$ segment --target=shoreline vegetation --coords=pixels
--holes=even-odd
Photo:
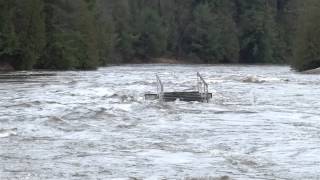
[[[201,63],[195,62],[191,60],[179,59],[165,57],[163,58],[153,58],[146,62],[143,60],[138,60],[136,59],[129,63],[115,63],[111,64],[111,63],[104,66],[100,66],[96,68],[113,66],[132,65],[150,65],[154,64],[157,65],[161,64],[166,65],[198,65],[223,66],[229,65],[232,66],[282,66],[287,66],[287,64],[283,64],[277,63],[278,64],[270,63],[236,63],[238,64],[232,63],[209,63],[211,64],[205,63]],[[9,64],[4,63],[0,64],[0,72],[12,72],[17,71]],[[33,71],[66,71],[67,70],[52,69],[30,69]],[[68,72],[69,71],[80,71],[84,69],[67,69]],[[84,70],[88,71],[90,70],[86,69]]]
[[[16,70],[10,65],[11,64],[5,63],[0,62],[0,72],[5,72],[12,71]]]
[[[65,70],[94,70],[101,66],[105,66],[109,64],[152,63],[159,63],[178,64],[182,62],[194,64],[289,64],[294,69],[300,72],[320,67],[320,24],[318,20],[320,16],[320,0],[268,0],[264,1],[236,0],[175,0],[33,0],[0,0],[0,70],[21,70],[42,69]]]
[[[301,72],[304,74],[320,74],[320,68],[316,68],[314,69],[303,71]]]
[[[236,63],[238,64],[232,63],[199,63],[189,59],[179,59],[167,57],[164,57],[160,58],[152,58],[146,62],[145,60],[141,60],[135,59],[128,63],[112,63],[97,67],[97,69],[101,67],[115,66],[128,65],[150,65],[154,64],[156,65],[160,64],[169,65],[202,65],[207,64],[205,65],[219,66],[219,65],[223,66],[227,65],[234,66],[273,66],[288,66],[288,64],[282,63],[276,63],[278,64],[270,63]],[[34,68],[29,70],[36,71],[78,71],[84,70],[88,71],[93,70],[97,70],[95,69],[77,69],[73,68],[67,69],[38,69]],[[20,71],[15,69],[14,68],[14,67],[8,63],[0,63],[0,73],[3,72],[9,72]],[[314,68],[316,69],[311,69],[304,71],[300,71],[301,73],[308,74],[320,74],[320,68]]]

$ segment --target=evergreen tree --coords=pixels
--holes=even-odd
[[[40,62],[39,65],[41,68],[58,69],[95,69],[99,64],[97,36],[97,30],[94,12],[94,4],[86,2],[85,0],[46,0],[46,32],[48,40],[44,61]]]
[[[297,32],[295,44],[294,49],[294,57],[292,63],[292,65],[296,70],[301,71],[320,67],[320,23],[318,23],[320,16],[320,1],[316,0],[308,0],[300,3],[301,7],[299,22],[300,25]]]
[[[72,17],[71,14],[75,11],[69,1],[57,0],[45,0],[45,9],[46,17],[45,21],[47,42],[45,53],[42,60],[38,64],[38,68],[57,69],[69,69],[78,65],[77,60],[75,56],[76,52],[75,46],[77,44],[75,40],[80,34],[75,33],[73,27],[70,22]]]
[[[196,6],[195,1],[191,0],[173,0],[171,6],[173,14],[172,16],[173,18],[168,24],[171,30],[169,38],[172,41],[169,41],[169,47],[171,46],[173,53],[176,57],[178,59],[185,56],[190,54],[183,49],[188,49],[188,45],[190,42],[190,31],[188,31],[193,24],[192,20],[192,16],[193,8]]]
[[[300,1],[298,0],[277,0],[277,5],[276,3],[277,9],[276,19],[277,27],[277,33],[275,37],[277,42],[276,46],[275,59],[282,63],[287,63],[291,61],[293,56],[292,52],[292,48],[293,46],[295,33],[296,31],[298,14],[297,13],[297,7],[296,1]]]
[[[140,17],[137,23],[136,30],[138,37],[135,43],[134,44],[134,48],[137,56],[144,59],[145,58],[155,57],[159,56],[165,52],[167,43],[166,38],[166,34],[165,30],[162,26],[162,22],[161,18],[158,13],[158,11],[156,11],[150,8],[144,8],[139,15]]]
[[[78,67],[76,68],[85,69],[94,69],[99,65],[98,63],[99,57],[97,35],[97,31],[95,15],[95,8],[96,6],[94,1],[87,1],[89,0],[84,1],[80,0],[77,4],[78,5],[76,13],[77,15],[75,32],[76,30],[79,34],[78,41],[77,53]]]
[[[113,63],[115,62],[114,58],[115,44],[115,34],[114,30],[113,21],[112,19],[108,19],[106,20],[99,20],[98,22],[99,26],[97,28],[97,41],[99,60],[99,64],[103,65],[107,65],[109,63]]]
[[[114,59],[115,49],[115,38],[116,40],[114,23],[111,11],[110,3],[108,1],[104,0],[99,0],[101,1],[97,1],[97,7],[101,7],[97,10],[97,19],[96,17],[97,25],[97,42],[99,58],[99,64],[103,65],[104,66],[108,64],[109,63],[115,63],[115,57]]]
[[[190,33],[192,38],[192,52],[194,53],[207,63],[222,63],[237,62],[239,53],[239,44],[236,29],[235,23],[233,19],[230,7],[232,6],[231,1],[224,1],[217,0],[213,1],[202,3],[194,10],[194,32]]]
[[[0,0],[0,58],[1,62],[9,63],[17,69],[45,68],[50,69],[94,69],[99,66],[111,63],[130,63],[139,60],[147,62],[156,57],[173,57],[177,59],[191,59],[196,62],[203,63],[281,63],[290,61],[295,69],[302,70],[319,66],[318,59],[318,41],[319,24],[317,20],[319,5],[318,0],[258,0],[157,0],[25,0],[17,1]],[[295,20],[299,14],[299,21]]]
[[[19,10],[17,14],[17,21],[16,25],[17,29],[17,33],[19,34],[19,47],[21,54],[21,59],[18,60],[17,67],[19,69],[32,69],[42,55],[45,44],[45,33],[44,14],[43,9],[44,5],[42,0],[22,0],[18,2],[18,6]]]
[[[272,7],[270,1],[265,0],[261,1],[251,0],[244,1],[238,1],[239,14],[237,15],[239,20],[238,24],[240,28],[240,49],[241,47],[240,56],[240,61],[246,63],[267,63],[274,62],[275,39],[275,35],[276,25],[274,18],[274,7]]]
[[[122,61],[127,62],[133,59],[135,53],[133,48],[133,43],[136,41],[137,37],[133,33],[130,22],[131,18],[130,12],[130,8],[128,0],[117,0],[114,4],[113,9],[113,13],[112,13],[115,24],[116,40],[116,50],[119,57],[121,57]]]
[[[0,0],[0,62],[13,64],[15,60],[19,57],[18,44],[18,39],[15,30],[14,21],[15,5],[15,1]]]

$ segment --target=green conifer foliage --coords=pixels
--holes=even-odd
[[[15,10],[14,5],[15,5],[13,1],[1,0],[0,1],[0,62],[5,63],[9,63],[13,64],[15,60],[15,59],[19,57],[18,44],[18,38],[15,31],[14,20],[15,15],[14,17]]]
[[[192,53],[198,56],[202,59],[207,63],[224,63],[237,62],[239,53],[239,44],[237,36],[236,26],[232,14],[227,10],[230,10],[231,2],[216,0],[199,4],[193,13],[194,19],[194,23],[192,28],[192,32],[190,32],[192,38],[191,42],[191,49]]]
[[[48,40],[44,61],[39,63],[42,68],[57,69],[95,69],[99,64],[99,59],[98,38],[97,33],[98,33],[95,15],[95,4],[91,1],[88,2],[84,0],[55,0],[57,1],[47,0],[46,3],[46,33]]]
[[[274,54],[275,54],[276,46],[275,35],[276,37],[276,26],[274,13],[276,11],[274,5],[273,7],[271,1],[263,0],[259,1],[251,0],[244,1],[239,1],[239,15],[238,13],[240,32],[240,44],[241,48],[240,55],[240,61],[246,63],[270,63],[276,61]]]
[[[78,5],[76,24],[76,30],[79,34],[79,36],[77,40],[78,42],[77,53],[78,63],[78,67],[76,68],[85,69],[95,69],[99,64],[99,53],[98,48],[97,33],[98,31],[96,25],[96,21],[94,12],[94,8],[95,6],[94,1],[79,1],[77,5]]]
[[[45,33],[44,14],[44,5],[42,0],[21,0],[18,4],[17,21],[16,28],[17,26],[17,31],[19,35],[19,47],[21,54],[21,58],[17,64],[17,69],[32,69],[42,55],[46,41]]]
[[[294,57],[292,63],[293,68],[299,71],[302,71],[306,70],[320,67],[320,23],[318,23],[320,18],[320,1],[314,0],[306,0],[300,5],[303,7],[300,12],[299,24],[300,24],[296,35],[296,39],[294,49]]]
[[[318,0],[166,0],[9,0],[0,0],[0,62],[10,64],[16,68],[29,70],[34,68],[53,69],[95,69],[99,66],[115,63],[150,62],[153,58],[164,57],[175,58],[184,62],[188,60],[199,63],[283,63],[290,62],[294,68],[300,71],[320,66],[319,59],[319,20],[320,5]]]
[[[141,57],[142,58],[152,57],[156,57],[160,56],[165,52],[167,43],[167,39],[165,30],[162,26],[162,20],[158,13],[158,11],[154,11],[153,9],[149,8],[144,8],[139,15],[140,16],[137,24],[138,24],[136,31],[138,35],[138,39],[136,40],[134,48],[136,52],[137,56]]]

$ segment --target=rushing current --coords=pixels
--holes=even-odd
[[[286,66],[219,66],[197,65],[128,65],[101,68],[97,71],[45,72],[41,71],[0,74],[0,180],[23,179],[86,179],[182,179],[208,177],[223,179],[285,179],[296,180],[305,179],[316,180],[320,179],[320,76],[299,74],[292,71]],[[145,93],[156,92],[156,81],[155,74],[159,74],[163,82],[165,91],[191,91],[196,89],[197,72],[200,72],[209,85],[209,91],[213,93],[213,99],[208,103],[186,102],[161,102],[143,99]]]

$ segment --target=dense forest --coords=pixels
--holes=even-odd
[[[320,0],[315,0],[0,0],[0,64],[8,64],[17,69],[91,69],[108,64],[121,63],[151,62],[152,59],[161,57],[172,58],[185,62],[200,63],[289,63],[297,70],[304,70],[320,66]]]

